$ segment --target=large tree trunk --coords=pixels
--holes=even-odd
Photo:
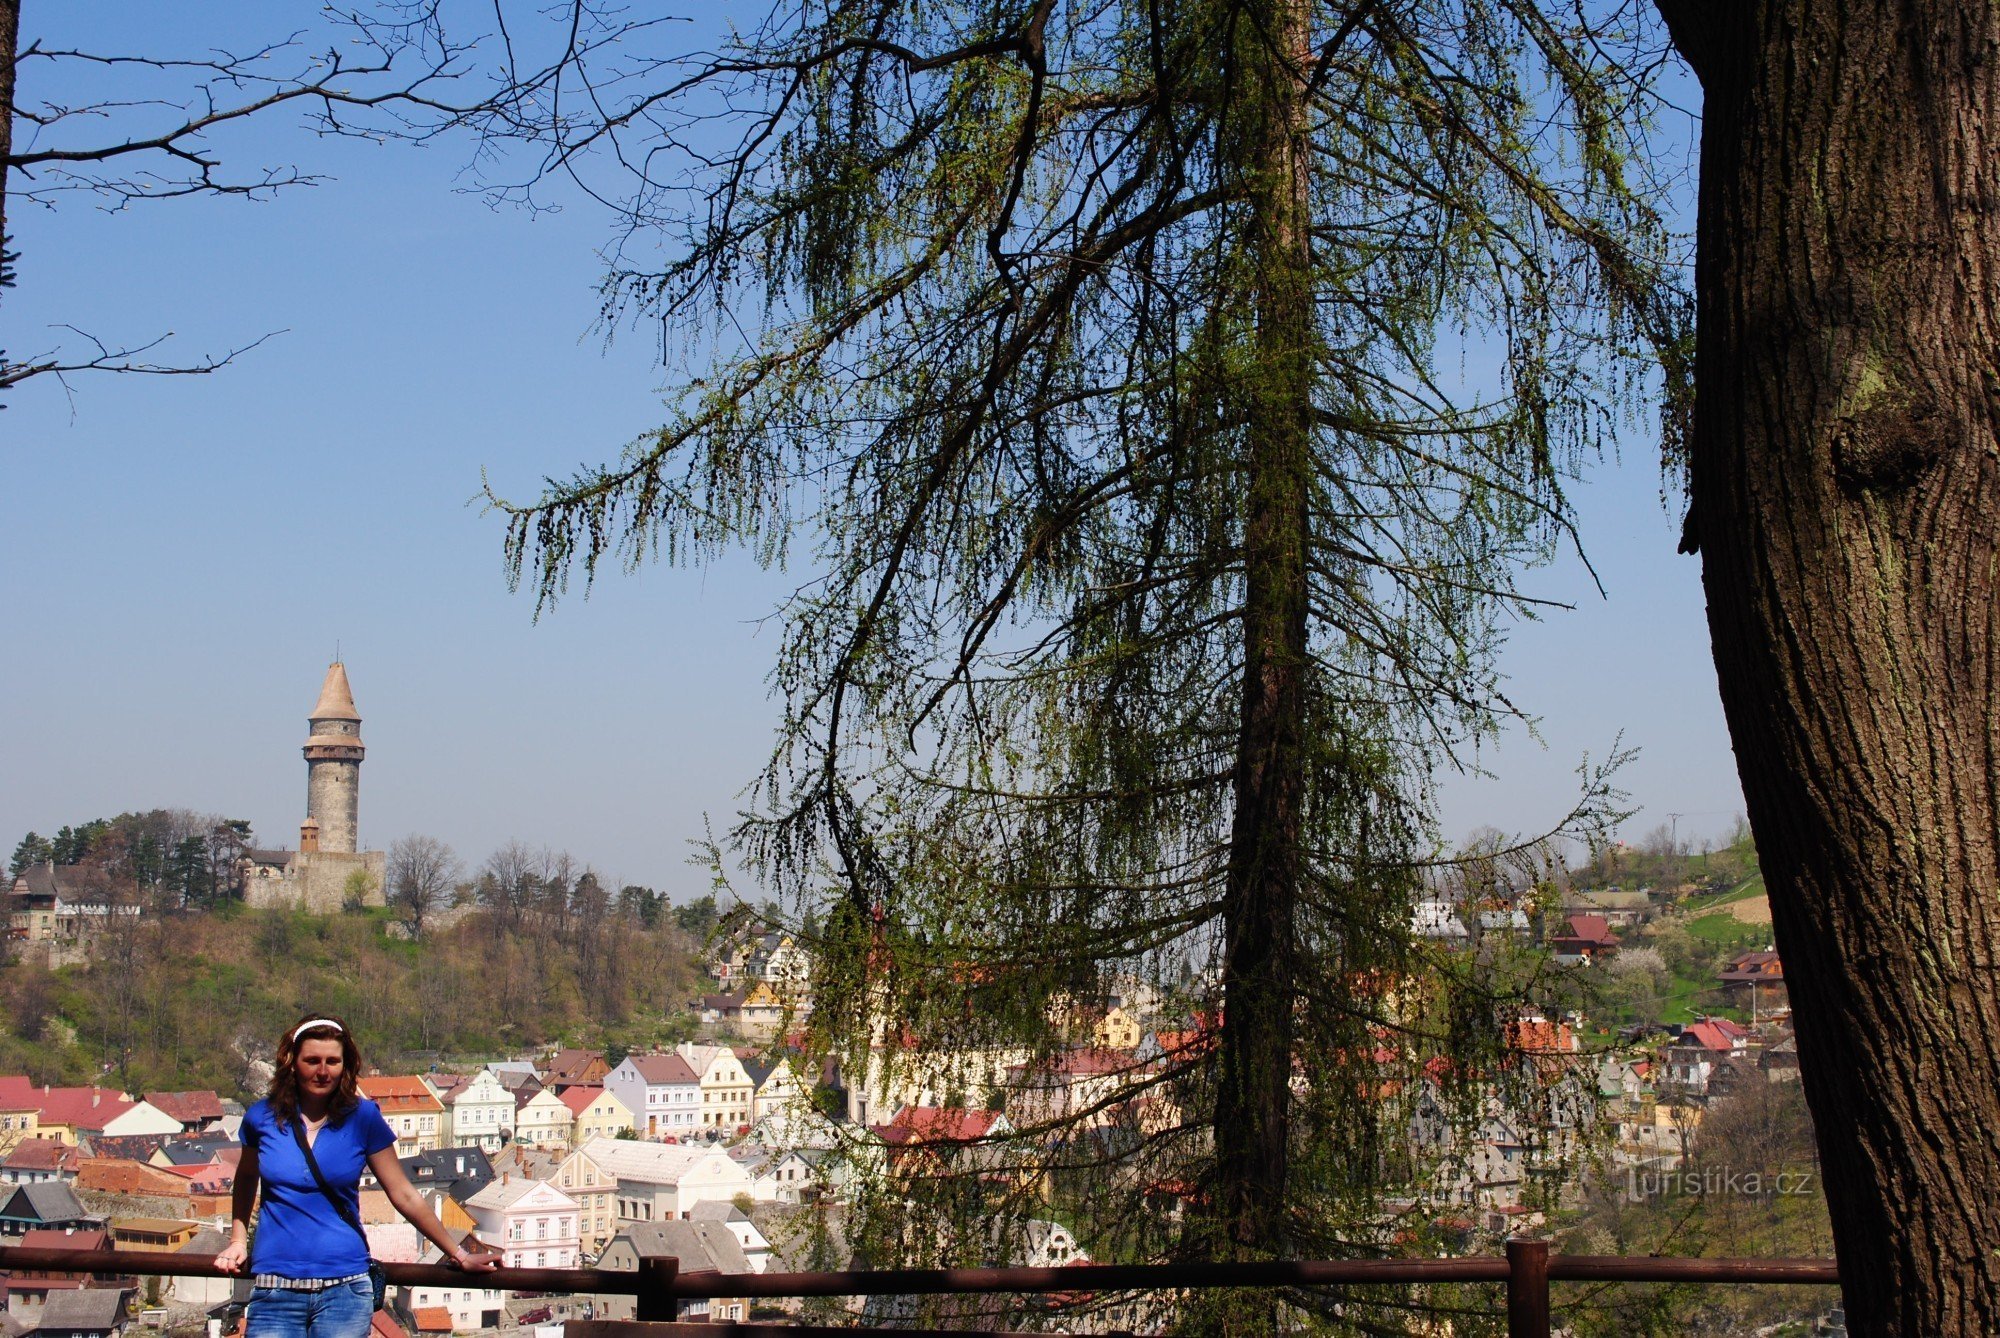
[[[1248,1256],[1284,1250],[1295,992],[1296,924],[1305,769],[1304,738],[1308,589],[1306,537],[1313,462],[1311,404],[1315,343],[1309,245],[1305,92],[1297,56],[1305,50],[1306,10],[1301,0],[1263,0],[1245,5],[1235,24],[1235,45],[1244,78],[1237,94],[1235,141],[1250,185],[1255,372],[1247,390],[1244,662],[1232,832],[1224,903],[1225,944],[1219,1086],[1214,1121],[1216,1179],[1212,1206],[1230,1252]]]
[[[1697,396],[1689,538],[1700,546],[1718,676],[1797,1016],[1803,1078],[1815,1117],[1851,1331],[1911,1338],[2000,1334],[2000,873],[1996,860],[2000,551],[2000,9],[1941,0],[1659,0],[1706,93],[1699,210]]]

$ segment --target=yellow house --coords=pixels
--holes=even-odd
[[[1050,999],[1046,1014],[1052,1025],[1073,1044],[1086,1044],[1099,1048],[1129,1050],[1138,1046],[1145,1032],[1134,1014],[1121,1005],[1113,1004],[1104,1007],[1078,999],[1069,993],[1060,993]]]
[[[579,1142],[579,1150],[571,1152],[558,1169],[554,1182],[579,1204],[580,1249],[585,1259],[595,1259],[616,1231],[613,1201],[617,1186],[615,1177],[605,1171],[583,1151]]]
[[[0,1093],[0,1157],[11,1151],[25,1138],[44,1136],[39,1132],[39,1102],[30,1102],[26,1097],[10,1097]]]
[[[1100,1048],[1120,1050],[1137,1049],[1143,1034],[1140,1022],[1121,1006],[1114,1005],[1108,1008],[1093,1030],[1093,1044]]]
[[[751,1123],[754,1098],[754,1082],[733,1050],[722,1046],[698,1046],[683,1042],[675,1050],[699,1076],[701,1103],[700,1126],[733,1129]]]
[[[599,1086],[571,1086],[561,1091],[559,1098],[571,1113],[573,1124],[568,1143],[569,1147],[581,1147],[596,1137],[615,1138],[621,1132],[636,1131],[636,1118],[633,1112],[614,1094]]]
[[[513,1134],[516,1145],[538,1148],[559,1149],[569,1147],[575,1120],[570,1108],[555,1092],[545,1088],[523,1101],[518,1094]]]
[[[361,1077],[356,1085],[362,1095],[376,1102],[384,1120],[397,1137],[396,1152],[401,1158],[442,1147],[446,1121],[446,1110],[439,1098],[420,1076],[377,1076]]]
[[[134,1217],[112,1219],[108,1225],[115,1249],[155,1252],[174,1252],[185,1246],[200,1229],[198,1222],[172,1219]]]

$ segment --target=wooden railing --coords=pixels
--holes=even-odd
[[[473,1274],[440,1265],[386,1264],[389,1279],[397,1284],[463,1288],[470,1279],[493,1289],[634,1295],[637,1322],[570,1322],[571,1338],[643,1338],[670,1333],[678,1300],[699,1299],[998,1293],[1057,1293],[1300,1287],[1410,1283],[1505,1284],[1509,1338],[1549,1338],[1551,1282],[1837,1284],[1836,1264],[1817,1259],[1732,1259],[1551,1255],[1545,1241],[1513,1239],[1502,1256],[1437,1259],[1111,1265],[1076,1265],[1057,1268],[902,1269],[784,1273],[680,1272],[676,1259],[642,1259],[638,1271],[506,1268]],[[211,1256],[13,1247],[0,1251],[0,1269],[173,1276],[236,1277],[214,1267]],[[834,1330],[770,1324],[703,1325],[699,1331],[713,1338],[787,1335],[792,1338]]]

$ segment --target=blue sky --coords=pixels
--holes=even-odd
[[[265,841],[290,844],[303,811],[305,715],[337,643],[364,717],[362,836],[371,847],[416,830],[448,840],[471,862],[508,838],[565,848],[614,877],[696,895],[706,878],[685,861],[707,813],[723,828],[766,752],[774,710],[764,690],[778,637],[757,620],[802,573],[765,573],[740,557],[701,571],[650,566],[533,620],[532,598],[506,590],[497,521],[475,503],[483,472],[503,494],[530,495],[543,475],[606,459],[659,418],[663,376],[648,332],[595,328],[605,219],[585,206],[530,217],[459,192],[464,150],[313,141],[276,122],[241,143],[335,178],[266,203],[190,199],[107,214],[75,201],[58,212],[10,209],[21,282],[0,305],[9,352],[41,349],[64,323],[128,343],[174,331],[166,351],[188,359],[284,331],[213,377],[47,377],[14,390],[0,419],[0,578],[6,591],[6,653],[0,657],[0,837],[155,805],[249,817]],[[1654,444],[1638,431],[1575,492],[1584,540],[1609,597],[1570,559],[1529,575],[1530,591],[1579,605],[1514,631],[1503,662],[1515,700],[1541,718],[1540,743],[1516,730],[1482,759],[1493,777],[1446,782],[1442,826],[1454,838],[1479,825],[1529,831],[1561,815],[1582,755],[1603,756],[1619,736],[1641,752],[1620,780],[1642,811],[1624,830],[1633,839],[1679,812],[1682,833],[1720,834],[1742,805],[1708,652],[1697,561],[1674,555],[1679,513],[1663,510]],[[128,49],[163,41],[155,7],[103,2],[78,9]]]

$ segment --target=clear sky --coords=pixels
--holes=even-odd
[[[0,417],[0,574],[6,633],[0,668],[0,838],[158,805],[250,818],[264,843],[292,845],[303,810],[305,717],[337,646],[363,716],[362,841],[377,848],[410,831],[440,836],[473,863],[508,838],[565,848],[615,878],[698,895],[706,877],[685,862],[707,814],[723,829],[765,754],[775,713],[765,689],[778,637],[758,619],[803,573],[764,573],[742,558],[702,571],[649,566],[533,620],[532,598],[507,591],[497,521],[474,502],[484,472],[505,495],[531,495],[542,475],[604,460],[659,419],[662,377],[649,333],[595,328],[605,218],[585,205],[530,217],[460,192],[463,150],[314,141],[280,121],[222,146],[330,174],[335,180],[264,203],[187,199],[107,214],[76,200],[58,212],[10,208],[20,285],[0,302],[4,346],[17,357],[53,343],[59,323],[128,343],[175,332],[163,354],[191,358],[284,331],[215,376],[44,378],[13,390]],[[1679,508],[1663,509],[1654,443],[1639,429],[1574,494],[1604,599],[1573,559],[1529,575],[1530,591],[1578,605],[1515,631],[1503,662],[1515,700],[1541,720],[1539,743],[1517,730],[1483,760],[1492,778],[1445,785],[1443,831],[1538,829],[1564,812],[1581,756],[1602,757],[1620,736],[1640,754],[1620,780],[1641,812],[1623,832],[1632,839],[1671,818],[1698,838],[1725,831],[1742,803],[1708,653],[1697,561],[1674,555]],[[198,46],[146,4],[63,6],[122,49]],[[217,24],[245,31],[281,6],[223,6]]]

